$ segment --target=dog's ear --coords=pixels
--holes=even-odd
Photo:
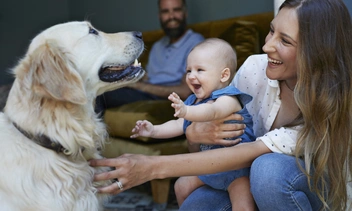
[[[75,71],[75,67],[73,63],[69,58],[69,54],[62,49],[55,41],[47,41],[46,43],[38,47],[30,54],[31,62],[31,68],[32,85],[35,92],[37,94],[47,98],[53,98],[62,101],[68,101],[75,104],[85,104],[87,100],[82,80],[79,74]]]

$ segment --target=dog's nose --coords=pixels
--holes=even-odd
[[[142,32],[138,31],[134,31],[133,34],[136,38],[138,38],[142,40],[143,39],[142,34]]]

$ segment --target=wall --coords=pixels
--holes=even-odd
[[[130,0],[126,1],[118,0],[101,0],[98,4],[96,0],[77,0],[73,1],[70,1],[70,19],[77,20],[87,19],[91,21],[94,26],[104,31],[111,31],[113,32],[117,30],[124,31],[137,30],[141,31],[158,29],[160,28],[158,16],[158,11],[157,0]],[[188,23],[193,23],[211,20],[221,19],[249,14],[273,11],[273,4],[272,0],[216,0],[187,0],[187,3],[189,12]]]
[[[24,54],[31,39],[42,30],[52,25],[71,20],[90,20],[95,27],[104,31],[109,32],[138,30],[141,31],[159,29],[159,21],[157,15],[157,0],[51,0],[37,0],[33,1],[25,0],[2,0],[0,4],[0,85],[4,84],[11,83],[13,79],[9,71]],[[189,19],[189,23],[192,23],[209,20],[226,18],[240,15],[272,10],[272,0],[248,0],[244,1],[238,0],[187,0],[190,12]],[[250,7],[257,1],[255,9]]]
[[[351,15],[352,17],[352,0],[344,0],[345,3],[348,8]]]
[[[126,31],[137,30],[141,31],[159,29],[159,21],[157,15],[157,0],[50,0],[37,0],[33,1],[27,0],[1,0],[0,5],[0,85],[9,83],[13,80],[11,75],[8,73],[10,68],[23,56],[31,39],[42,30],[57,23],[65,22],[71,20],[90,20],[95,27],[107,32]],[[193,23],[211,20],[215,20],[256,13],[273,11],[273,0],[187,0],[189,12],[188,23]],[[349,8],[352,15],[352,0],[344,0]]]
[[[137,30],[141,31],[159,29],[159,21],[157,15],[157,0],[103,0],[99,1],[95,0],[37,0],[33,1],[23,0],[2,0],[0,4],[0,85],[11,83],[13,79],[10,70],[24,54],[31,39],[42,30],[52,25],[71,20],[90,20],[96,28],[109,32]],[[189,22],[192,23],[209,20],[225,18],[240,15],[272,10],[271,0],[247,0],[245,4],[239,0],[188,0],[190,13]],[[252,8],[249,6],[255,2],[261,2],[258,7]],[[263,7],[266,1],[267,5]]]
[[[69,20],[68,0],[37,0],[33,1],[23,0],[9,0],[7,1],[1,0],[0,7],[0,85],[10,83],[12,80],[12,75],[8,73],[10,68],[15,65],[18,60],[23,56],[31,39],[42,30],[50,26],[59,22],[63,22]]]

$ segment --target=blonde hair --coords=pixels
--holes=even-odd
[[[347,202],[347,192],[346,185],[348,181],[348,176],[352,174],[352,66],[352,28],[351,17],[342,0],[286,0],[280,8],[295,8],[297,13],[299,26],[299,36],[297,57],[298,69],[298,79],[295,91],[295,99],[302,113],[304,122],[302,130],[299,135],[296,150],[296,158],[304,157],[305,164],[305,170],[311,190],[315,191],[323,204],[322,209],[337,210],[345,210]]]

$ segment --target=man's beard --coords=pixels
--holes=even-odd
[[[186,31],[187,25],[186,21],[184,18],[183,20],[177,19],[174,18],[166,21],[162,23],[161,22],[161,26],[164,31],[166,35],[172,39],[176,39],[181,37],[184,33]],[[179,24],[180,25],[176,28],[168,28],[167,25],[170,21],[177,21]]]

